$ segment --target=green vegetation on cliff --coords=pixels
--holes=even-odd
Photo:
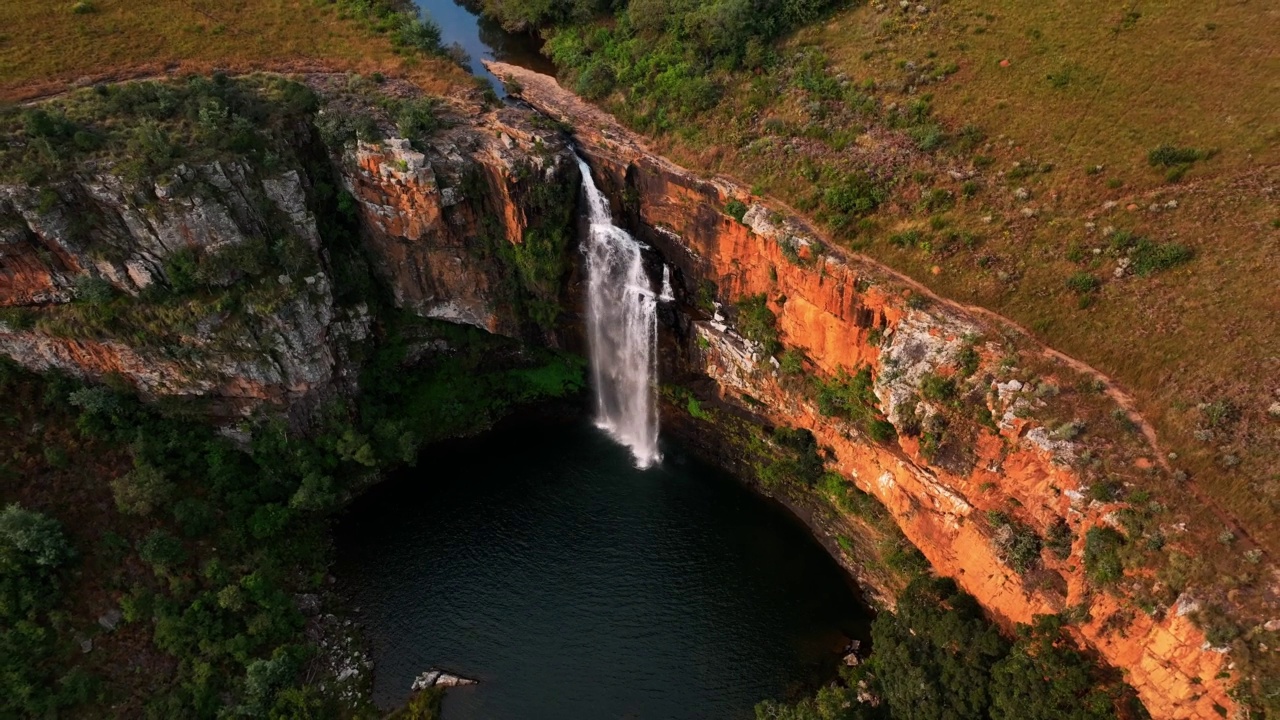
[[[755,708],[758,720],[1103,720],[1110,718],[1146,716],[1129,687],[1073,647],[1058,616],[1041,616],[1034,626],[1020,626],[1014,641],[1006,640],[986,617],[975,599],[958,590],[952,580],[923,576],[912,582],[900,596],[895,611],[879,614],[873,625],[872,655],[862,665],[844,674],[842,681],[790,706],[768,700]]]
[[[304,323],[281,315],[289,300],[331,292],[333,307],[370,317],[372,338],[334,346],[360,377],[358,395],[343,394],[344,384],[312,396],[318,407],[286,419],[266,409],[219,431],[201,400],[140,401],[128,380],[108,373],[102,385],[86,385],[55,373],[36,377],[0,357],[0,362],[0,572],[0,716],[229,717],[317,718],[378,716],[367,704],[367,673],[337,682],[343,666],[362,667],[358,646],[328,618],[329,516],[389,469],[413,462],[422,443],[480,432],[522,405],[577,395],[585,386],[582,360],[569,354],[396,310],[365,254],[352,196],[344,192],[314,123],[319,101],[305,86],[274,77],[134,83],[78,92],[39,109],[6,114],[3,169],[57,193],[62,179],[91,169],[124,168],[144,193],[159,182],[177,185],[179,164],[238,162],[255,182],[292,170],[317,230],[319,248],[307,243],[296,223],[248,182],[225,192],[240,192],[257,235],[223,247],[180,249],[165,256],[157,280],[133,296],[103,278],[80,274],[72,303],[4,309],[7,328],[46,337],[114,341],[135,349],[157,348],[198,368],[208,358],[255,359],[287,351],[255,332],[257,320]],[[546,304],[521,306],[520,318],[532,325],[553,322],[572,220],[572,200],[539,185],[527,246],[502,258],[521,270],[519,296]],[[114,261],[125,237],[88,222],[82,239],[91,256]],[[429,104],[395,103],[416,139],[435,128]],[[189,338],[202,334],[221,342],[195,350]],[[188,187],[181,192],[215,192],[209,187]],[[50,198],[75,208],[77,198]]]

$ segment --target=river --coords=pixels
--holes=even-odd
[[[497,22],[480,16],[475,12],[450,0],[417,0],[417,4],[425,16],[434,20],[441,29],[442,43],[446,46],[455,45],[463,50],[468,58],[468,66],[473,74],[488,81],[500,98],[506,96],[502,83],[483,66],[482,59],[498,60],[548,74],[555,75],[554,65],[540,53],[541,41],[533,35],[506,33]]]

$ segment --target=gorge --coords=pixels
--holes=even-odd
[[[0,351],[28,370],[69,375],[91,386],[62,392],[69,423],[125,449],[123,477],[189,483],[198,499],[222,492],[245,537],[211,536],[197,509],[170,521],[157,510],[174,490],[110,490],[101,505],[161,526],[125,530],[154,566],[136,586],[113,590],[130,609],[125,632],[155,632],[173,653],[191,636],[247,675],[235,690],[260,688],[292,655],[273,652],[259,619],[221,645],[209,640],[237,608],[277,612],[295,635],[322,622],[295,609],[290,594],[324,594],[330,570],[323,561],[240,562],[217,554],[287,542],[347,505],[334,580],[360,607],[393,670],[374,676],[372,697],[391,705],[425,662],[481,675],[482,685],[445,703],[458,717],[508,715],[546,688],[507,693],[525,657],[516,645],[495,652],[494,706],[485,706],[487,659],[465,654],[479,633],[495,648],[507,631],[487,610],[530,601],[548,620],[538,638],[540,683],[597,670],[581,706],[619,714],[633,708],[601,699],[641,677],[651,685],[635,703],[664,716],[743,713],[754,702],[826,682],[845,639],[866,639],[866,615],[825,557],[772,507],[731,488],[706,463],[726,469],[800,515],[884,617],[928,569],[955,580],[1007,633],[1051,614],[1066,626],[1059,647],[1077,643],[1122,672],[1153,718],[1215,718],[1234,710],[1234,660],[1194,619],[1228,594],[1197,576],[1174,583],[1141,564],[1219,519],[1199,512],[1128,396],[1101,374],[1045,347],[1001,318],[935,296],[886,268],[835,246],[786,207],[723,177],[700,177],[651,151],[640,138],[543,75],[499,62],[488,66],[516,99],[506,104],[427,98],[406,82],[318,72],[293,82],[274,76],[138,83],[83,90],[39,107],[73,125],[40,136],[57,160],[32,168],[24,143],[45,126],[35,120],[12,132],[0,197]],[[430,443],[481,433],[521,406],[575,397],[589,383],[597,393],[596,422],[628,449],[639,472],[581,424],[553,422],[441,447]],[[601,577],[618,581],[585,602],[608,621],[581,646],[556,647],[568,631],[554,622],[558,604]],[[192,461],[183,435],[156,450],[149,412],[170,422],[215,424]],[[205,660],[180,664],[185,706],[225,693]],[[611,668],[601,637],[638,638],[657,662]],[[401,631],[422,646],[438,636],[453,654],[395,656]],[[676,693],[679,667],[705,652],[712,670]],[[413,578],[414,551],[447,558]],[[125,123],[150,129],[160,140],[113,134]],[[477,586],[457,586],[476,571],[468,562],[494,566]],[[400,562],[382,563],[383,545],[397,540]],[[652,600],[625,617],[610,614],[640,597]],[[274,573],[289,591],[269,592],[263,578]],[[702,627],[689,613],[700,608],[716,618]],[[802,584],[800,594],[772,593],[780,584]],[[739,666],[753,679],[728,690]],[[542,519],[538,541],[520,534]],[[508,522],[486,528],[488,509]],[[104,631],[95,653],[113,652]],[[368,490],[384,471],[397,479]],[[531,595],[518,585],[548,580]],[[546,714],[569,712],[548,698]],[[555,455],[576,457],[567,472]]]

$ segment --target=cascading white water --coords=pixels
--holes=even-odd
[[[597,425],[630,450],[640,468],[648,467],[661,459],[658,449],[658,418],[655,398],[656,368],[657,298],[643,269],[642,245],[627,232],[613,224],[607,202],[593,181],[589,166],[579,157],[583,185],[588,201],[590,229],[586,250],[588,342],[597,403]]]

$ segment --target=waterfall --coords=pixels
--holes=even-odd
[[[630,449],[638,466],[644,468],[660,460],[658,448],[658,417],[655,397],[656,375],[657,298],[643,269],[641,244],[627,232],[613,224],[607,202],[593,181],[589,166],[578,156],[589,211],[590,231],[585,250],[587,277],[587,323],[589,350],[597,404],[596,424],[616,440]]]

